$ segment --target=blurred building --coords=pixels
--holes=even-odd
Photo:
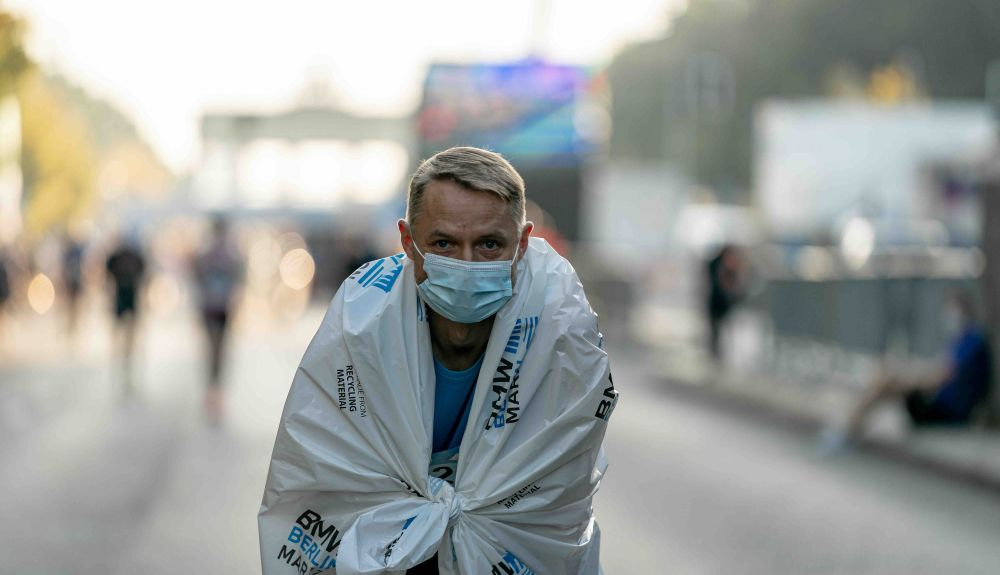
[[[982,181],[981,163],[997,149],[997,125],[987,104],[973,101],[912,102],[889,105],[860,100],[770,100],[757,109],[754,139],[754,201],[746,206],[718,203],[665,162],[612,159],[605,171],[605,197],[628,199],[621,206],[609,198],[593,216],[602,249],[620,245],[612,254],[637,281],[636,324],[644,339],[702,344],[706,319],[698,314],[705,285],[701,262],[722,240],[748,246],[753,262],[753,284],[727,339],[740,367],[765,370],[802,369],[820,377],[834,363],[855,379],[865,359],[883,354],[935,356],[948,338],[940,318],[949,291],[959,288],[977,296],[981,311],[996,310],[995,290],[980,284],[995,253],[990,237],[996,227],[996,201]],[[823,361],[802,362],[803,357],[822,357]]]
[[[344,268],[361,253],[379,256],[390,250],[395,218],[401,217],[406,174],[415,157],[416,144],[411,117],[371,117],[354,115],[329,106],[309,105],[276,114],[214,113],[204,115],[201,122],[202,152],[198,165],[187,183],[187,203],[197,212],[223,213],[231,219],[275,225],[281,229],[300,233],[311,256],[316,261],[315,284],[321,294],[336,288],[348,271]]]
[[[996,146],[996,124],[986,103],[945,101],[886,105],[853,101],[768,101],[757,110],[755,134],[755,203],[771,243],[761,258],[769,285],[763,302],[778,340],[789,338],[821,342],[843,349],[867,353],[935,354],[945,337],[939,319],[947,292],[957,287],[973,290],[984,270],[982,244],[984,220],[983,198],[975,180],[975,168]]]
[[[839,240],[851,218],[860,217],[869,222],[875,243],[898,245],[976,245],[981,234],[979,201],[968,177],[962,177],[990,154],[996,140],[996,127],[990,108],[983,102],[918,102],[889,106],[863,101],[825,100],[786,101],[771,100],[758,107],[755,128],[754,198],[770,234],[776,241],[796,243]]]
[[[208,210],[297,212],[330,211],[353,204],[368,205],[389,201],[400,190],[415,149],[411,119],[407,117],[383,118],[358,116],[330,108],[309,107],[276,114],[206,114],[201,122],[202,154],[193,182],[192,199],[195,206]]]

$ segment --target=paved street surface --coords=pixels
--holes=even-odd
[[[259,574],[255,518],[280,409],[293,372],[323,310],[313,310],[296,322],[243,327],[235,343],[226,383],[230,395],[225,425],[212,428],[201,417],[201,339],[190,314],[176,313],[147,323],[140,348],[135,394],[124,398],[119,374],[109,362],[109,326],[93,313],[75,344],[67,343],[52,320],[22,320],[15,337],[8,326],[0,345],[0,403],[0,509],[0,574]],[[646,372],[644,355],[609,338],[616,383],[623,397],[612,418],[607,447],[611,466],[596,506],[603,533],[603,564],[607,574],[954,573],[1000,573],[1000,495],[863,453],[824,458],[817,455],[811,438],[780,426],[671,394]]]

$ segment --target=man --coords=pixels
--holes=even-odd
[[[146,269],[146,260],[141,250],[138,232],[133,232],[116,245],[106,262],[106,272],[114,290],[114,314],[116,343],[121,346],[121,360],[126,393],[133,392],[133,357],[140,304],[139,300]]]
[[[953,292],[945,304],[943,322],[951,338],[949,354],[936,368],[918,373],[908,373],[881,369],[868,390],[850,414],[846,429],[840,430],[833,429],[822,432],[821,442],[826,450],[836,451],[859,439],[863,433],[865,420],[874,407],[885,400],[896,399],[902,401],[911,422],[916,427],[931,425],[963,425],[968,423],[976,408],[984,403],[990,391],[992,376],[992,360],[989,342],[984,332],[976,325],[973,302],[965,292]]]
[[[414,262],[414,275],[424,301],[430,308],[428,316],[437,382],[434,422],[434,453],[456,448],[464,430],[460,420],[467,415],[469,400],[492,328],[496,311],[504,304],[516,281],[513,265],[503,266],[520,258],[526,251],[532,223],[523,221],[523,204],[517,196],[521,184],[503,164],[484,178],[473,171],[480,151],[451,152],[457,157],[468,153],[471,166],[467,173],[454,174],[451,179],[436,179],[433,167],[417,172],[412,188],[407,218],[398,222],[401,243],[408,258]],[[452,278],[458,281],[482,284],[463,293],[446,283]],[[481,273],[483,264],[496,266],[499,273]],[[438,278],[428,278],[428,266],[436,266]],[[458,274],[445,275],[457,265],[466,267]],[[512,200],[510,208],[503,194],[509,194]],[[445,164],[446,156],[435,160]],[[428,264],[427,256],[435,258]],[[447,167],[453,173],[457,167]]]
[[[474,172],[479,151],[452,152],[456,157],[468,153],[470,166],[464,169],[446,168],[451,171],[463,171],[449,179],[435,179],[434,167],[418,171],[411,186],[407,218],[398,222],[401,243],[408,258],[415,262],[414,275],[427,303],[436,379],[432,463],[432,469],[452,469],[440,467],[454,458],[462,438],[476,381],[495,316],[479,318],[503,302],[495,285],[488,308],[480,304],[486,300],[471,292],[448,300],[453,291],[435,291],[436,283],[428,282],[426,254],[473,263],[513,260],[525,252],[533,223],[523,221],[523,201],[508,209],[505,195],[517,200],[522,185],[511,170],[499,169],[483,176],[497,178],[497,183]],[[437,556],[409,572],[414,574],[437,573]],[[494,276],[513,286],[516,279],[512,265],[507,277]],[[493,193],[475,192],[492,189],[498,190]],[[436,160],[442,164],[447,160],[446,156]]]
[[[9,271],[10,263],[6,248],[0,245],[0,314],[2,314],[5,306],[12,292],[11,285],[11,272]]]
[[[221,375],[226,337],[235,295],[242,282],[243,267],[228,239],[226,221],[220,217],[213,221],[211,239],[206,248],[195,257],[192,267],[200,301],[201,315],[209,343],[208,384],[205,397],[205,414],[212,423],[219,423],[223,414],[223,399],[221,387]]]
[[[338,573],[382,572],[437,573],[439,564],[456,573],[598,573],[599,533],[591,512],[593,496],[605,467],[600,451],[604,430],[617,399],[596,321],[571,266],[542,240],[529,240],[533,224],[525,220],[523,180],[504,158],[485,150],[463,147],[443,151],[421,164],[410,181],[407,217],[397,223],[404,254],[365,264],[346,280],[301,364],[282,417],[260,516],[261,550],[265,575],[336,566]]]
[[[75,335],[78,321],[80,302],[84,285],[84,265],[85,247],[82,241],[74,234],[67,234],[63,241],[62,262],[62,278],[67,300],[67,332],[71,337]]]
[[[744,296],[745,266],[740,248],[731,244],[724,244],[717,255],[707,262],[708,285],[706,306],[709,323],[709,350],[713,360],[722,361],[721,339],[724,323],[731,310]]]

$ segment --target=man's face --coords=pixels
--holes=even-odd
[[[427,278],[423,268],[423,258],[413,248],[414,242],[423,254],[435,254],[459,260],[477,262],[512,259],[516,250],[520,257],[524,253],[532,226],[530,221],[519,234],[506,203],[493,193],[469,190],[450,180],[433,180],[425,186],[421,210],[408,228],[404,219],[398,223],[402,245],[407,255],[415,264],[415,278],[418,284]]]
[[[960,334],[967,325],[970,319],[965,312],[961,304],[953,299],[946,301],[942,309],[942,315],[941,320],[947,334],[954,336]]]

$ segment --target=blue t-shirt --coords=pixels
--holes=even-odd
[[[444,367],[435,357],[434,362],[436,381],[433,421],[434,425],[433,432],[432,451],[436,453],[457,448],[461,442],[469,415],[476,382],[483,359],[482,355],[473,366],[461,371],[454,371]]]
[[[977,404],[987,396],[991,382],[992,368],[992,360],[988,341],[983,332],[975,328],[967,328],[955,339],[950,352],[952,371],[951,378],[944,384],[933,399],[933,404],[938,408],[957,420],[966,420]]]

